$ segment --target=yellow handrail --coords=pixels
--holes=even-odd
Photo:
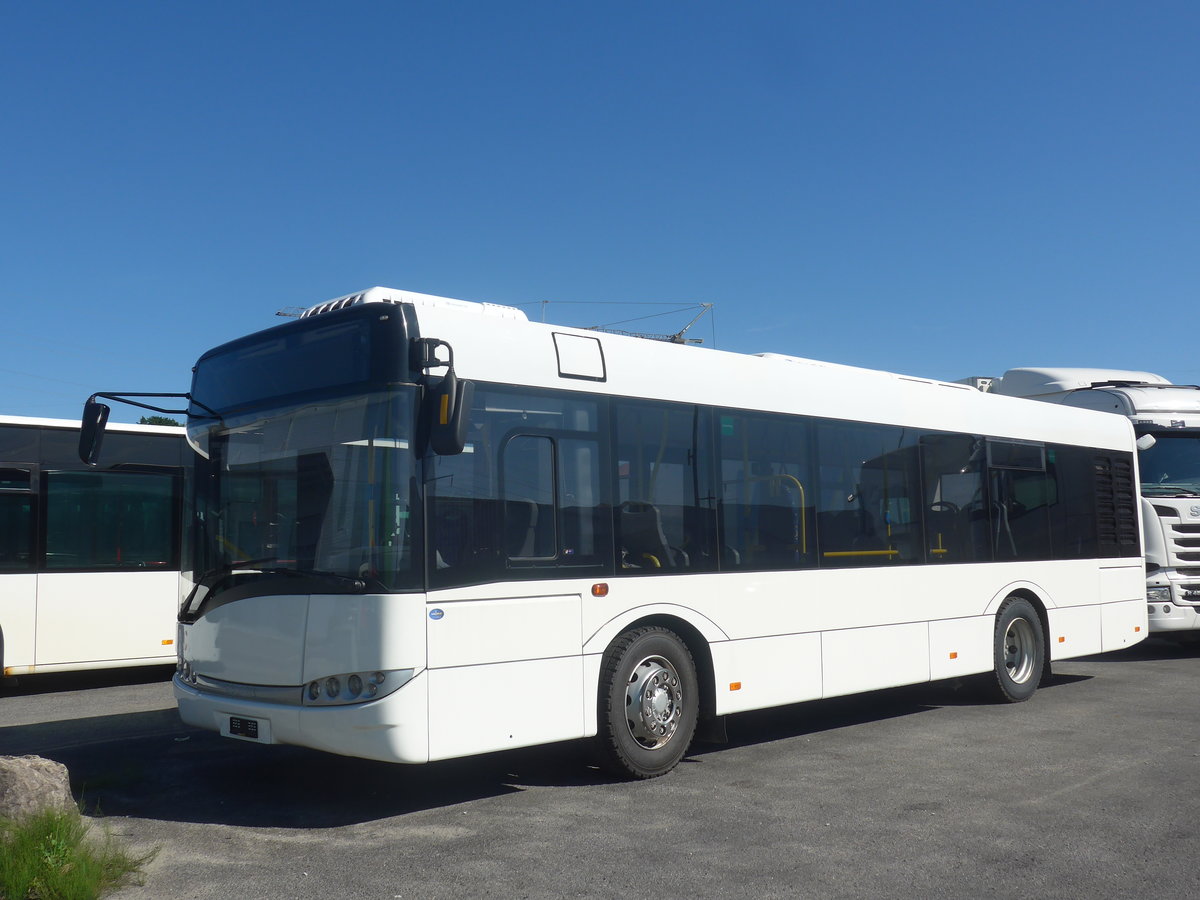
[[[747,484],[785,480],[792,482],[800,493],[800,506],[799,510],[800,528],[800,553],[807,554],[807,517],[805,513],[806,503],[806,493],[802,483],[793,475],[782,473],[746,479]]]
[[[896,549],[888,549],[886,550],[846,551],[827,551],[822,554],[825,557],[842,557],[865,556],[890,556],[899,555],[901,551]]]

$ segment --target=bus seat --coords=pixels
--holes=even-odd
[[[624,501],[618,508],[617,520],[618,544],[622,551],[622,567],[655,568],[675,567],[677,554],[683,551],[674,551],[669,547],[662,526],[660,511],[655,505],[638,501]]]

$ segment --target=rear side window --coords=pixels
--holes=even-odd
[[[45,477],[45,570],[171,569],[179,565],[174,551],[178,526],[176,482],[170,475],[108,471],[104,472],[48,472]]]

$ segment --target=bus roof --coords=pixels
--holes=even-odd
[[[636,397],[901,425],[1123,449],[1132,446],[1132,426],[1122,417],[980,392],[964,385],[774,353],[749,355],[531,321],[518,309],[377,287],[312,307],[305,315],[313,316],[358,304],[375,302],[411,305],[422,337],[439,339],[452,345],[458,377],[480,381]]]

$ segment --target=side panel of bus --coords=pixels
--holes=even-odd
[[[38,577],[36,661],[39,666],[94,662],[100,660],[127,660],[131,662],[156,658],[169,663],[174,657],[175,607],[163,599],[178,596],[178,573],[173,571],[128,573],[108,572],[42,574]]]

